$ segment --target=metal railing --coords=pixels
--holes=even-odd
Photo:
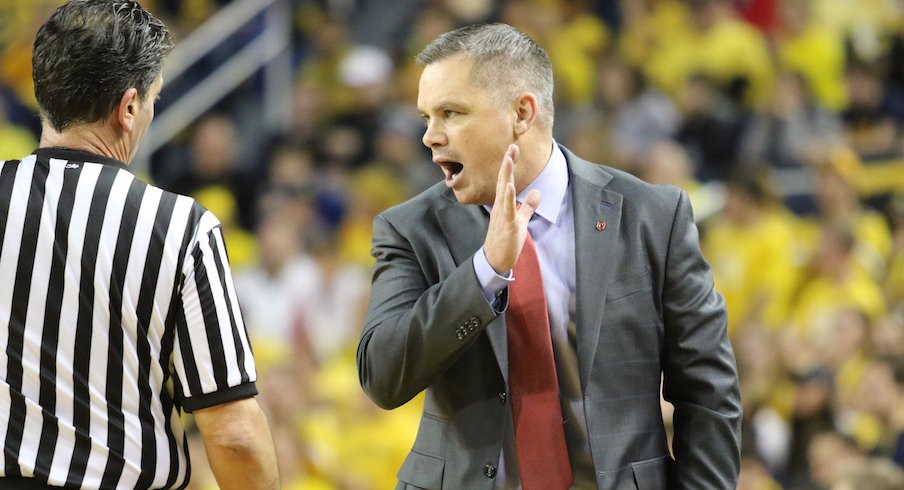
[[[288,0],[235,0],[218,12],[183,40],[179,41],[164,65],[164,82],[176,79],[227,39],[234,35],[259,15],[264,14],[263,28],[260,33],[230,58],[187,91],[155,117],[132,165],[136,172],[147,173],[150,156],[170,141],[259,70],[263,70],[264,86],[262,98],[263,119],[268,129],[274,130],[284,126],[290,117],[291,105],[287,103],[291,96],[292,78],[291,42],[292,16]]]

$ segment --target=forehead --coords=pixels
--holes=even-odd
[[[471,75],[473,61],[462,55],[456,55],[445,59],[431,63],[425,67],[421,75],[418,93],[418,109],[424,112],[437,109],[449,103],[467,104],[481,99],[487,96],[487,91],[473,82]]]

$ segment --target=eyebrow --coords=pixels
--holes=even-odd
[[[463,103],[455,101],[443,101],[431,108],[430,111],[435,112],[440,112],[446,110],[450,110],[463,111],[468,109],[467,105]],[[426,111],[419,109],[422,114],[426,114]]]

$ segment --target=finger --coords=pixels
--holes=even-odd
[[[506,182],[514,184],[514,167],[520,152],[519,147],[514,144],[510,144],[505,153],[503,159],[503,166],[505,173]]]
[[[521,206],[518,210],[518,214],[528,220],[534,213],[539,205],[542,196],[540,190],[534,189],[529,192],[523,201]]]
[[[520,148],[516,143],[511,143],[508,148],[506,154],[510,156],[514,166],[516,164],[520,155]]]
[[[497,179],[496,196],[494,206],[502,204],[503,203],[499,200],[504,198],[506,191],[506,187],[509,182],[513,180],[513,173],[512,169],[513,165],[513,161],[511,158],[511,154],[509,150],[507,150],[503,157],[499,170]]]
[[[512,183],[507,183],[505,189],[504,204],[503,208],[505,212],[508,219],[513,219],[517,211],[516,200],[517,196],[514,184]]]
[[[500,211],[510,217],[514,217],[516,193],[508,193],[508,187],[514,188],[514,161],[513,157],[517,157],[519,149],[516,145],[510,144],[505,153],[501,164],[497,181],[497,191],[494,206],[500,206]]]

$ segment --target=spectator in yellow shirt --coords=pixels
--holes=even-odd
[[[705,228],[704,241],[704,254],[712,266],[716,288],[724,295],[727,304],[729,333],[736,338],[738,326],[752,322],[763,323],[769,326],[777,326],[785,317],[791,292],[798,276],[793,254],[793,216],[777,206],[762,177],[751,170],[735,174],[727,183],[727,194],[724,208]]]
[[[648,76],[659,86],[671,94],[675,94],[690,75],[702,74],[714,80],[721,89],[738,101],[752,107],[760,106],[768,96],[773,76],[773,64],[763,35],[754,27],[735,17],[731,2],[727,0],[691,0],[691,28],[686,35],[676,35],[654,53],[646,66]]]
[[[832,320],[843,308],[853,307],[863,311],[872,322],[884,313],[886,306],[882,292],[875,280],[854,262],[855,236],[850,228],[837,226],[826,226],[821,233],[820,244],[814,264],[813,276],[803,283],[798,296],[792,306],[791,324],[813,342],[822,343],[831,332]]]
[[[863,168],[859,160],[849,149],[839,148],[834,151],[827,164],[821,165],[818,169],[816,183],[816,195],[820,210],[819,220],[823,225],[850,230],[855,240],[853,257],[856,264],[876,280],[883,276],[891,251],[891,232],[887,221],[881,213],[863,205],[857,190],[857,176]]]
[[[838,33],[816,23],[812,20],[810,0],[783,0],[780,4],[781,27],[776,35],[776,55],[781,69],[802,74],[812,92],[814,100],[819,106],[836,111],[844,110],[847,100],[844,73],[846,60],[843,39]]]
[[[884,278],[884,289],[890,303],[896,303],[904,301],[904,194],[897,194],[891,201],[889,205],[889,214],[891,218],[893,243],[892,250],[890,256],[888,269]]]
[[[678,0],[619,0],[619,6],[622,19],[622,25],[617,39],[619,55],[634,67],[646,67],[654,55],[677,38],[687,36],[691,29],[688,9],[684,1]]]

